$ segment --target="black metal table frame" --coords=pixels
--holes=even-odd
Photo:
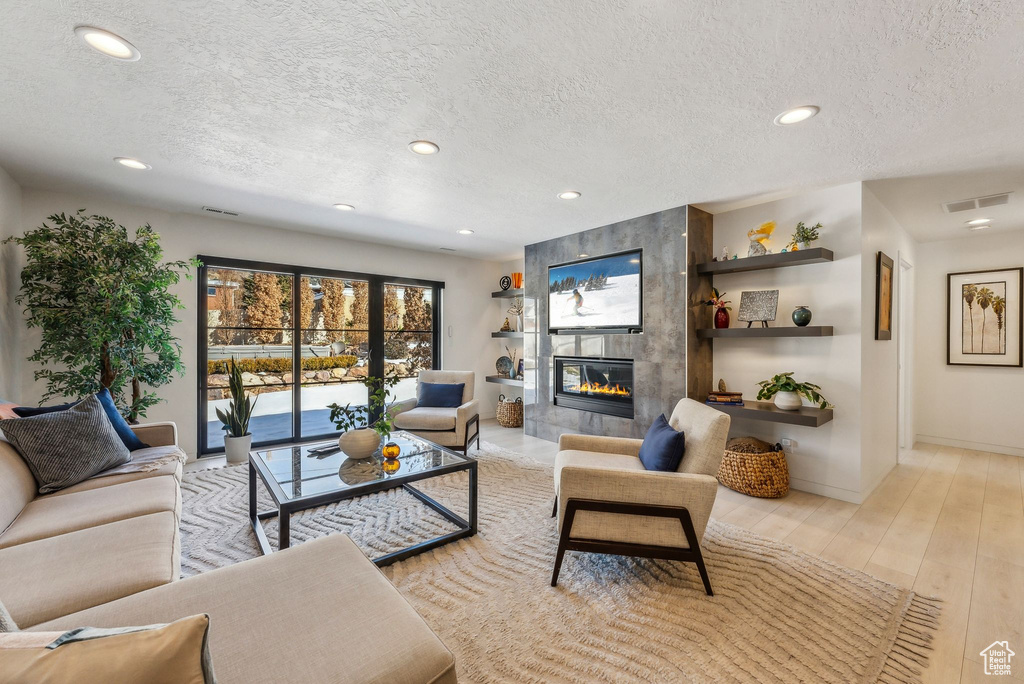
[[[251,452],[249,459],[249,511],[250,521],[262,553],[268,556],[273,550],[260,521],[275,517],[279,518],[279,551],[290,546],[290,517],[292,513],[391,489],[402,488],[456,526],[457,530],[372,560],[379,568],[419,554],[442,545],[477,533],[477,486],[478,462],[472,458],[433,444],[433,446],[467,460],[434,469],[358,486],[319,494],[290,501],[280,485],[266,469],[262,460]],[[464,470],[469,472],[469,521],[464,519],[426,494],[412,486],[411,483]],[[256,479],[257,474],[279,508],[265,511],[258,511]]]

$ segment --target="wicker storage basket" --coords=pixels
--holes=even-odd
[[[508,401],[503,394],[499,396],[496,412],[497,414],[497,420],[502,427],[509,428],[521,427],[523,424],[523,403],[521,398],[517,398],[513,401],[509,399]]]
[[[729,440],[718,473],[718,479],[723,485],[741,493],[760,498],[777,498],[787,495],[789,488],[789,476],[786,456],[779,445],[772,445],[751,437],[743,437]]]

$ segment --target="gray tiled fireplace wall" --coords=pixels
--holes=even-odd
[[[525,386],[524,429],[526,434],[554,441],[565,432],[641,438],[660,413],[670,414],[676,402],[686,395],[686,245],[686,210],[685,206],[526,246],[525,253]],[[547,335],[547,266],[576,260],[581,253],[592,257],[643,248],[643,334]],[[553,356],[586,356],[634,359],[635,418],[631,419],[599,414],[553,405],[553,360]]]

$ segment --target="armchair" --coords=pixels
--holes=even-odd
[[[551,584],[556,585],[564,553],[568,550],[695,562],[708,595],[714,595],[699,547],[717,494],[716,474],[724,452],[730,424],[730,416],[694,400],[681,399],[668,420],[672,427],[685,433],[685,452],[677,472],[647,471],[637,456],[643,440],[566,434],[560,437],[554,475],[556,496],[553,515],[558,515],[559,538]]]
[[[469,446],[475,438],[477,449],[480,449],[479,420],[478,402],[474,398],[475,373],[470,371],[421,370],[418,377],[417,390],[420,382],[435,383],[464,383],[462,404],[456,408],[418,407],[416,397],[395,404],[394,426],[440,445],[468,453]]]

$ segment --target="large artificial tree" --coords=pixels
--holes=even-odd
[[[7,238],[27,250],[27,264],[21,274],[21,289],[15,301],[25,307],[28,327],[41,330],[41,344],[28,359],[41,365],[34,377],[47,383],[44,400],[54,397],[80,398],[106,387],[128,420],[135,421],[159,400],[155,392],[145,390],[169,383],[175,374],[184,375],[179,341],[171,333],[176,310],[184,308],[177,296],[168,291],[190,267],[199,266],[197,260],[164,262],[158,234],[147,224],[137,229],[133,238],[126,229],[107,217],[86,215],[81,209],[74,215],[57,214],[23,236]]]

